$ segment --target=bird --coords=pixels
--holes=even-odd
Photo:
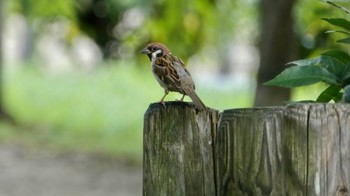
[[[189,72],[185,67],[185,65],[181,59],[173,55],[170,51],[164,44],[157,42],[152,42],[140,51],[142,54],[146,54],[151,62],[152,72],[157,81],[164,90],[164,95],[159,102],[165,106],[164,102],[164,98],[168,95],[169,91],[181,93],[183,95],[180,101],[182,101],[187,94],[191,98],[195,105],[198,110],[202,111],[206,109],[205,105],[196,93],[195,90],[195,85]]]

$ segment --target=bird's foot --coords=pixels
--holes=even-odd
[[[164,100],[162,100],[158,102],[163,105],[164,108],[166,108],[166,106]]]
[[[183,101],[185,96],[184,94],[180,100],[176,99],[176,101],[184,102]]]

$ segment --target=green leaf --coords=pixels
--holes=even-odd
[[[290,88],[308,85],[323,81],[329,84],[337,84],[337,80],[336,76],[328,71],[324,68],[320,66],[294,66],[284,70],[283,72],[278,75],[273,79],[263,84],[265,85],[276,86]]]
[[[348,10],[344,7],[337,4],[336,4],[334,0],[332,1],[324,0],[326,1],[321,1],[327,3],[340,9],[344,11],[345,13],[350,14],[350,11]]]
[[[340,102],[342,99],[344,93],[343,92],[339,92],[337,96],[333,99],[335,102]]]
[[[348,86],[346,85],[350,85],[350,74],[348,74],[347,77],[347,79],[343,81],[344,82],[340,85],[343,87]]]
[[[292,65],[305,66],[319,65],[321,61],[321,57],[317,57],[319,58],[309,59],[303,59],[295,61],[294,61],[287,63],[287,65],[291,65],[292,63]]]
[[[350,37],[347,38],[339,40],[337,40],[337,42],[346,44],[350,44]]]
[[[336,76],[338,83],[342,83],[343,80],[345,80],[347,75],[350,71],[350,66],[337,59],[330,56],[324,55],[322,55],[321,59],[321,63],[320,65],[325,68],[331,73]]]
[[[350,79],[350,62],[349,62],[345,65],[347,66],[344,72],[343,80],[345,81],[346,80]]]
[[[350,21],[347,20],[343,18],[322,18],[320,19],[324,20],[333,25],[344,28],[345,29],[350,30]]]
[[[347,85],[344,89],[344,93],[342,98],[342,102],[349,103],[350,103],[350,85]]]
[[[342,97],[338,95],[340,94],[341,87],[337,85],[331,85],[321,93],[318,97],[316,101],[317,102],[328,102],[332,100],[334,100],[336,102],[340,101],[339,100],[339,96],[340,98]]]
[[[331,30],[324,32],[328,34],[331,33],[342,33],[348,35],[350,35],[350,32],[346,31],[338,30]]]
[[[325,52],[320,55],[327,56],[329,56],[335,58],[339,60],[343,63],[345,64],[349,62],[350,60],[350,56],[348,55],[349,54],[340,50],[329,50]]]

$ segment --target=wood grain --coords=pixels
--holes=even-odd
[[[167,102],[165,108],[160,104],[151,104],[145,115],[144,130],[144,174],[143,195],[155,196],[160,195],[215,195],[215,188],[213,148],[213,134],[215,133],[218,116],[218,112],[214,110],[210,110],[197,113],[193,105],[182,102]]]
[[[346,104],[300,104],[287,107],[284,113],[284,126],[282,131],[283,144],[284,166],[286,193],[302,195],[342,195],[347,194],[350,184],[349,180],[350,162],[350,105]]]
[[[220,118],[217,136],[217,144],[216,148],[217,160],[217,166],[218,190],[217,195],[268,195],[280,192],[281,188],[280,179],[282,178],[281,167],[281,152],[280,143],[281,141],[279,133],[275,130],[281,130],[282,108],[258,108],[254,109],[237,109],[224,111]]]
[[[221,116],[217,136],[216,151],[217,155],[216,162],[216,175],[218,183],[217,195],[340,195],[348,195],[350,184],[350,105],[346,104],[298,104],[285,107],[225,110]]]
[[[219,196],[234,195],[274,195],[318,195],[322,196],[335,195],[349,195],[350,181],[350,104],[295,104],[282,107],[270,107],[224,110],[218,119],[218,112],[212,109],[202,113],[196,113],[193,105],[175,102],[167,104],[166,108],[158,104],[152,104],[145,115],[144,140],[144,195],[215,195]]]

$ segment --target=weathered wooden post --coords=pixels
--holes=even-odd
[[[196,113],[194,106],[183,102],[167,102],[165,108],[160,104],[151,104],[145,114],[144,131],[144,146],[143,195],[155,196],[160,195],[206,195],[210,196],[215,195],[214,160],[213,156],[214,150],[213,146],[214,142],[218,116],[218,111],[212,110]]]
[[[221,117],[217,135],[216,151],[217,155],[216,163],[217,167],[216,174],[218,195],[343,195],[347,195],[350,187],[350,105],[346,104],[297,104],[284,107],[268,108],[238,109],[224,111]]]
[[[350,183],[350,104],[300,104],[287,107],[284,113],[285,117],[284,122],[284,126],[282,131],[283,147],[283,161],[285,177],[285,193],[299,193],[303,195],[324,195],[322,196],[336,195],[340,196],[349,195]]]
[[[217,163],[218,195],[281,195],[282,184],[281,183],[283,178],[281,164],[282,158],[280,133],[278,131],[282,128],[283,108],[277,107],[275,108],[236,109],[224,111],[221,116],[217,136],[217,147],[216,145]]]
[[[234,195],[318,195],[322,196],[335,195],[349,195],[350,183],[350,104],[298,104],[281,107],[251,108],[226,110],[220,114],[219,122],[216,123],[217,112],[212,110],[201,114],[196,114],[193,108],[185,103],[180,104],[169,104],[165,110],[161,105],[152,104],[145,115],[144,156],[144,195],[215,195],[219,196]]]

